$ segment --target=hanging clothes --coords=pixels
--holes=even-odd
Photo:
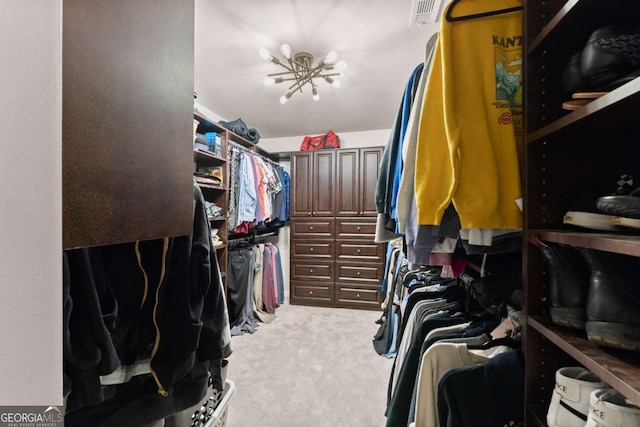
[[[451,23],[443,19],[423,102],[416,159],[415,185],[419,224],[439,225],[446,207],[452,202],[460,217],[462,228],[495,228],[522,229],[522,214],[516,202],[522,197],[518,152],[522,131],[522,13],[508,13]],[[487,10],[523,5],[519,0],[489,0],[485,2],[460,1],[456,6],[456,13],[469,16],[480,9]]]

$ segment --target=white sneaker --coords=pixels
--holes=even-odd
[[[585,427],[585,424],[590,405],[590,396],[593,391],[599,389],[608,388],[608,385],[595,375],[584,368],[580,367],[565,367],[558,370],[555,375],[556,383],[547,415],[547,422],[549,427]]]
[[[629,427],[640,426],[640,408],[628,402],[625,397],[615,390],[611,389],[603,389],[593,391],[590,396],[590,405],[587,423],[585,427]]]

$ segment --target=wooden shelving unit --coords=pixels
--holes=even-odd
[[[193,118],[199,122],[197,133],[215,132],[221,135],[222,149],[222,156],[217,156],[210,152],[194,148],[194,159],[195,167],[222,166],[223,176],[222,185],[199,184],[207,201],[214,202],[223,210],[225,217],[221,218],[210,218],[211,228],[218,228],[218,234],[225,244],[215,247],[224,281],[226,285],[226,269],[227,271],[229,241],[235,239],[248,236],[245,234],[229,232],[227,221],[229,188],[229,179],[228,150],[231,143],[237,144],[252,152],[256,153],[277,162],[279,157],[257,146],[252,142],[195,112]],[[260,235],[268,232],[273,234],[273,230],[262,231],[256,230],[251,234]]]
[[[640,235],[621,230],[619,234],[567,227],[562,222],[564,213],[574,208],[576,190],[592,184],[593,194],[606,195],[603,189],[615,190],[615,181],[610,178],[629,171],[628,166],[640,166],[640,146],[637,141],[640,129],[637,112],[640,108],[640,79],[636,79],[573,112],[563,110],[560,105],[570,97],[562,92],[561,77],[569,58],[582,48],[594,30],[609,24],[630,28],[640,25],[640,3],[633,0],[619,0],[614,6],[606,0],[549,0],[542,2],[525,2],[525,127],[526,147],[525,190],[525,233],[530,241],[534,237],[546,242],[640,257]],[[636,404],[640,406],[640,353],[595,346],[589,342],[584,331],[568,329],[551,323],[548,311],[548,282],[547,267],[539,250],[531,244],[524,244],[524,268],[525,314],[524,333],[526,426],[546,426],[546,414],[555,382],[555,371],[561,367],[582,365],[593,372]]]

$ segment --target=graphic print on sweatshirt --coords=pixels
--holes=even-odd
[[[493,36],[494,51],[494,55],[496,67],[496,77],[495,81],[496,85],[496,107],[510,108],[510,113],[502,113],[498,119],[500,125],[513,125],[517,136],[522,126],[522,101],[523,97],[522,78],[522,52],[521,37],[519,36],[505,38],[503,37]]]

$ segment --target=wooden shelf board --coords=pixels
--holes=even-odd
[[[588,104],[533,132],[528,135],[528,143],[536,143],[545,138],[559,131],[564,130],[578,124],[583,128],[587,129],[591,126],[598,127],[605,123],[609,126],[615,126],[615,124],[624,121],[635,120],[631,118],[631,112],[634,111],[633,104],[637,104],[640,93],[640,78],[637,78],[632,81],[591,102]],[[629,115],[623,115],[618,113],[629,110]]]
[[[208,184],[196,182],[200,188],[210,189],[215,190],[224,191],[228,190],[225,187]]]
[[[531,54],[535,53],[549,36],[553,32],[557,29],[558,25],[566,19],[575,10],[575,6],[579,3],[580,0],[568,0],[566,4],[561,9],[532,41],[527,48],[527,52]]]
[[[196,160],[200,160],[209,161],[213,163],[224,164],[227,160],[224,158],[214,155],[213,153],[196,148],[194,148],[194,157]]]
[[[205,131],[210,131],[220,133],[227,131],[227,129],[220,125],[208,119],[201,114],[197,113],[194,113],[194,118],[200,122],[200,126],[205,129],[201,129]]]
[[[217,222],[226,221],[226,217],[208,217],[208,220],[211,222]]]
[[[640,256],[640,235],[610,234],[606,233],[551,230],[544,230],[530,229],[527,234],[529,238],[535,236],[542,240],[579,247],[588,248],[627,255]]]
[[[584,331],[575,331],[552,324],[549,319],[543,316],[527,316],[527,324],[548,339],[574,359],[624,395],[636,405],[640,405],[640,353],[628,351],[596,347],[587,340]]]

